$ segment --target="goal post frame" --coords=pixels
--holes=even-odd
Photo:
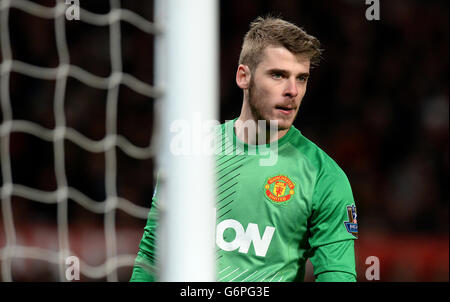
[[[215,189],[216,185],[215,174],[215,159],[213,154],[207,154],[202,147],[207,143],[208,127],[213,127],[211,121],[218,121],[218,52],[219,20],[217,0],[155,0],[155,21],[164,27],[164,38],[156,37],[155,46],[155,84],[164,88],[164,96],[157,103],[156,118],[159,122],[160,149],[157,154],[160,211],[161,209],[158,253],[160,281],[191,282],[202,282],[215,281]],[[187,147],[180,154],[174,150],[173,141],[177,135],[188,135],[192,149]],[[177,133],[175,122],[181,122],[188,127],[183,134]],[[200,142],[200,146],[192,146]]]

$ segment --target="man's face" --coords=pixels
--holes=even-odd
[[[264,120],[269,123],[272,120],[278,120],[278,130],[286,130],[290,128],[296,117],[302,100],[305,94],[309,75],[310,63],[310,59],[306,57],[293,54],[284,47],[267,47],[264,51],[264,55],[262,60],[252,74],[249,86],[249,104],[253,117],[257,120]]]

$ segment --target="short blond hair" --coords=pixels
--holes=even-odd
[[[284,47],[295,55],[304,55],[310,59],[311,67],[317,67],[322,57],[322,52],[321,45],[318,39],[308,34],[301,28],[292,23],[279,18],[269,17],[259,17],[250,24],[250,29],[245,35],[239,60],[239,64],[247,65],[253,72],[262,59],[264,49],[269,46],[280,46]]]

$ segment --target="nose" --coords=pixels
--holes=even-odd
[[[298,95],[298,89],[296,81],[296,79],[291,79],[291,78],[286,82],[286,86],[284,92],[284,96],[294,98]]]

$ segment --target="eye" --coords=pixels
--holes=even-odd
[[[272,74],[272,78],[277,79],[281,79],[283,77],[282,73],[278,72],[273,72]]]
[[[306,75],[301,75],[303,76],[300,76],[296,79],[300,82],[306,82],[308,80],[308,76]]]

